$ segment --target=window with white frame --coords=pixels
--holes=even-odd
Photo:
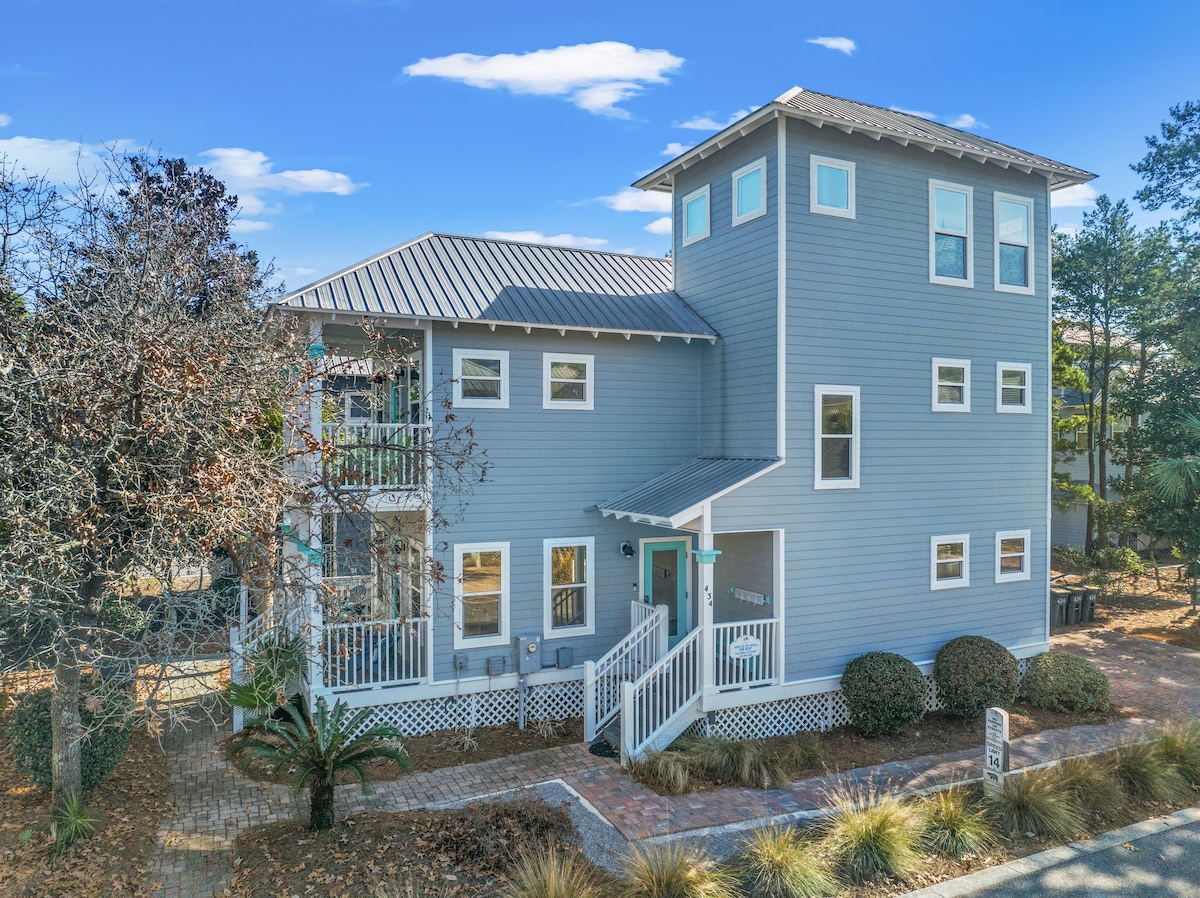
[[[509,645],[509,542],[494,543],[460,544],[455,546],[455,619],[454,648],[465,648]]]
[[[994,193],[995,219],[995,288],[999,291],[1033,294],[1033,284],[1033,268],[1032,229],[1033,203],[1031,199],[1000,193]]]
[[[859,484],[860,430],[860,401],[859,388],[854,386],[816,385],[815,390],[815,467],[814,488],[819,489],[857,488]]]
[[[545,600],[544,611],[544,638],[591,635],[595,632],[593,557],[594,553],[594,537],[544,541]]]
[[[932,537],[930,554],[931,576],[930,588],[934,590],[969,586],[969,535],[965,534]]]
[[[973,286],[973,234],[971,226],[973,191],[971,187],[947,183],[930,179],[929,185],[930,221],[930,282],[968,287]]]
[[[1031,364],[999,362],[997,366],[996,379],[996,409],[998,413],[1008,413],[1027,414],[1031,412]]]
[[[733,225],[736,226],[764,215],[766,211],[766,159],[762,158],[734,171],[732,176],[733,216]]]
[[[849,218],[855,218],[855,163],[812,154],[810,158],[810,212]]]
[[[970,360],[958,359],[932,358],[932,410],[936,412],[970,412],[970,378],[971,364]]]
[[[1026,580],[1030,579],[1029,556],[1030,530],[998,531],[995,536],[995,550],[996,554],[995,571],[995,579],[997,583]]]
[[[594,357],[590,355],[543,353],[543,409],[570,409],[591,410],[594,406]]]
[[[509,408],[508,385],[508,352],[495,350],[453,349],[454,374],[453,403],[456,408]]]
[[[682,200],[682,216],[683,220],[682,243],[686,246],[708,237],[710,233],[710,213],[709,209],[710,193],[710,185],[706,184],[702,187],[684,196]]]

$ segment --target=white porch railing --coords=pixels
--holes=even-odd
[[[323,441],[329,447],[322,458],[325,475],[337,477],[345,486],[367,488],[409,488],[422,486],[425,482],[423,451],[427,428],[421,425],[368,423],[348,424],[323,424],[322,433]]]
[[[667,652],[668,626],[667,607],[649,605],[643,602],[632,601],[631,617],[635,622],[630,633],[596,662],[584,662],[584,718],[585,740],[591,743],[605,725],[614,718],[620,709],[622,684],[637,680]]]
[[[406,620],[363,621],[328,625],[324,627],[322,642],[325,686],[330,689],[375,687],[420,682],[426,677],[428,618],[411,618]]]
[[[635,629],[647,619],[654,615],[658,607],[643,601],[635,601],[631,601],[631,616],[630,625],[631,631]]]
[[[756,620],[714,624],[715,658],[714,686],[719,690],[765,685],[778,682],[779,677],[778,660],[777,621],[773,619]],[[757,642],[758,654],[739,658],[739,646],[749,643],[752,647]]]
[[[621,729],[621,761],[623,765],[643,758],[647,752],[663,749],[696,719],[696,712],[703,689],[701,665],[703,628],[697,628],[691,632],[634,683],[623,683],[620,711]]]

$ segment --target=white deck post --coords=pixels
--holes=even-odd
[[[655,606],[654,613],[658,616],[655,631],[656,637],[656,649],[655,662],[666,655],[669,649],[669,632],[668,605]]]
[[[312,700],[325,689],[323,644],[324,640],[323,606],[321,601],[323,571],[320,555],[308,557],[307,574],[304,594],[309,632],[308,647],[310,680],[309,684]],[[312,509],[308,518],[308,546],[319,553],[322,547],[321,511]]]
[[[244,680],[244,665],[243,648],[241,640],[242,627],[230,627],[230,679],[233,684],[241,684]],[[234,706],[232,712],[233,733],[238,734],[244,730],[244,710],[240,707]]]
[[[636,713],[633,700],[635,689],[634,683],[624,682],[621,686],[622,697],[620,711],[620,762],[623,767],[627,767],[632,760],[635,741],[635,725]]]
[[[700,647],[700,680],[702,697],[715,686],[715,647],[713,567],[715,556],[711,526],[711,507],[706,503],[702,515],[702,526],[698,538],[697,588],[699,620],[701,630]]]
[[[591,743],[596,737],[596,704],[597,700],[596,689],[596,666],[594,661],[588,660],[584,662],[584,730],[585,742]]]

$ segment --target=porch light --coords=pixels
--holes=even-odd
[[[621,544],[620,550],[623,556],[631,558],[636,555],[636,551],[631,541],[627,540]]]

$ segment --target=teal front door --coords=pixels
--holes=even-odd
[[[644,597],[647,602],[656,606],[667,606],[669,646],[673,647],[688,632],[687,583],[687,540],[645,543],[644,547],[642,580]]]

